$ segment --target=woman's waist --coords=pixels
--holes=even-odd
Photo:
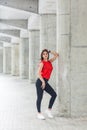
[[[43,77],[43,78],[47,83],[49,79]],[[40,80],[41,82],[41,80],[38,76],[37,80]]]

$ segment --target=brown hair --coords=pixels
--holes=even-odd
[[[47,49],[43,49],[45,50],[42,50],[41,55],[41,60],[43,60],[43,53],[46,52],[48,53],[48,60],[49,58],[49,51]]]

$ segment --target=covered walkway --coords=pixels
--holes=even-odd
[[[54,119],[50,119],[46,117],[46,120],[39,120],[36,118],[36,114],[35,101],[36,97],[35,86],[34,84],[29,84],[29,81],[25,79],[21,79],[18,77],[7,75],[1,74],[0,77],[0,130],[87,130],[87,117],[82,118],[70,118],[58,117],[58,110],[55,109],[59,108],[55,105],[58,105],[56,100],[53,111],[53,113],[55,117]],[[42,110],[44,114],[45,109],[46,109],[49,97],[45,92],[42,104]]]
[[[40,57],[41,51],[45,48],[49,50],[59,52],[59,57],[53,64],[53,71],[52,76],[50,80],[50,83],[56,91],[58,96],[57,102],[60,106],[56,106],[56,112],[65,117],[83,117],[87,116],[87,0],[47,0],[1,0],[0,3],[0,73],[13,76],[18,77],[17,83],[13,85],[12,84],[5,87],[10,96],[12,94],[12,98],[6,98],[7,104],[12,106],[12,110],[14,110],[15,103],[18,103],[17,110],[19,110],[19,105],[22,101],[20,108],[26,111],[26,107],[29,111],[29,109],[26,105],[29,104],[31,100],[27,103],[24,99],[27,91],[29,95],[29,93],[31,88],[28,83],[35,83],[37,75],[38,64],[40,61]],[[0,77],[1,82],[7,84],[5,79]],[[24,79],[28,80],[27,83],[28,84],[22,82],[26,81],[20,79]],[[2,96],[3,98],[4,96],[3,94],[1,90]],[[34,96],[34,92],[30,95]],[[50,53],[50,58],[53,57]],[[3,85],[3,88],[1,84],[2,90],[4,90]],[[9,86],[13,86],[14,87],[9,88]],[[1,107],[3,107],[3,103]],[[23,107],[25,106],[25,110]],[[34,101],[36,100],[31,99]],[[26,87],[23,86],[28,86]],[[34,89],[35,92],[35,87]],[[29,98],[31,97],[26,97]],[[23,103],[24,100],[24,105]]]

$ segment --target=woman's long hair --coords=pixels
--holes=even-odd
[[[41,60],[43,60],[43,53],[46,52],[48,53],[48,60],[49,58],[49,51],[47,49],[43,49],[45,50],[42,50],[41,55]]]

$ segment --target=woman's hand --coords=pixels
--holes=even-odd
[[[45,89],[45,84],[46,86],[45,81],[42,81],[42,87],[41,85],[42,89]]]

